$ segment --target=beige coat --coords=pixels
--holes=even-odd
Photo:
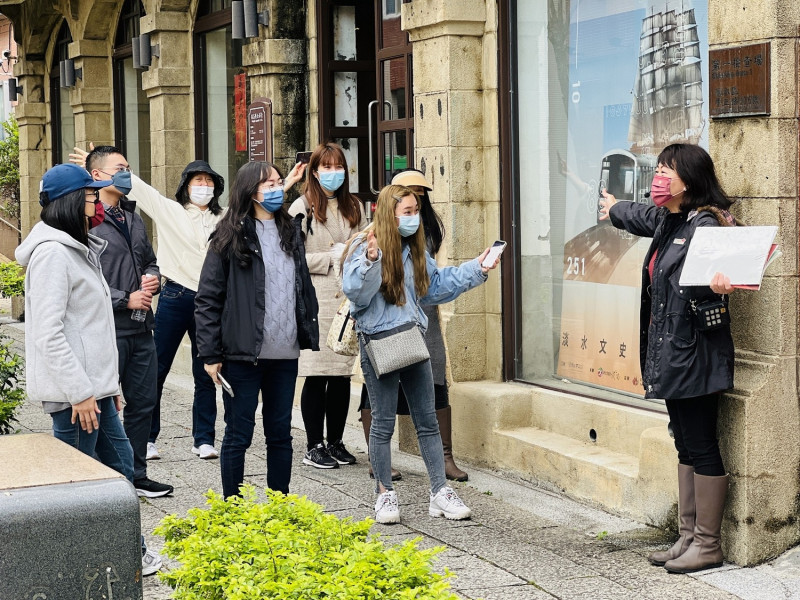
[[[302,229],[306,236],[306,258],[319,305],[320,352],[302,351],[299,363],[299,376],[351,376],[355,358],[334,354],[325,343],[335,314],[344,297],[341,291],[341,280],[337,277],[338,263],[341,253],[341,245],[336,253],[331,250],[337,244],[343,244],[351,237],[367,225],[363,213],[359,226],[351,228],[348,221],[339,214],[337,199],[329,199],[327,209],[327,219],[325,225],[314,219],[308,232],[308,220],[303,221]],[[290,206],[289,213],[293,217],[299,214],[307,214],[305,197],[301,196]]]

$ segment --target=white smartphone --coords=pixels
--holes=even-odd
[[[500,240],[494,242],[482,264],[483,267],[487,268],[491,268],[506,248],[507,242]]]
[[[221,374],[222,373],[217,373],[217,377],[221,384],[223,390],[227,393],[232,397],[234,397],[234,393],[232,387],[227,381]]]

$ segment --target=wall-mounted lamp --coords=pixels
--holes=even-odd
[[[23,87],[17,85],[18,81],[17,78],[8,78],[9,94],[9,101],[14,102],[18,101],[18,96],[23,93]]]
[[[75,69],[73,59],[65,59],[59,63],[60,75],[60,87],[67,88],[75,86],[76,79],[82,79],[82,68]]]
[[[231,4],[232,14],[232,39],[241,39],[258,37],[258,25],[269,27],[269,12],[266,10],[260,13],[258,12],[256,0],[233,0]]]
[[[132,38],[132,54],[133,68],[137,69],[145,70],[152,65],[152,56],[160,58],[160,44],[150,46],[150,33],[142,33],[140,36]]]

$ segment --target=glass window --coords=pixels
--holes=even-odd
[[[72,36],[66,21],[64,21],[56,38],[50,74],[51,136],[53,165],[65,161],[75,145],[74,113],[70,101],[69,88],[60,88],[60,62],[69,58],[68,46],[72,41]]]
[[[636,397],[642,394],[639,360],[639,304],[643,260],[650,240],[633,237],[598,218],[599,189],[606,188],[619,199],[649,204],[648,193],[658,152],[671,142],[707,143],[707,65],[703,60],[708,51],[707,0],[636,0],[622,4],[560,0],[544,3],[510,0],[512,8],[513,77],[518,94],[514,131],[515,165],[519,179],[518,196],[519,304],[516,308],[516,378],[555,387],[574,382]]]

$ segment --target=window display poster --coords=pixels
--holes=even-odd
[[[708,69],[707,0],[578,0],[570,4],[569,81],[567,155],[561,166],[567,178],[561,328],[556,372],[561,377],[636,394],[643,394],[639,361],[639,307],[643,261],[651,240],[637,238],[598,219],[599,190],[605,188],[620,200],[649,203],[647,196],[660,150],[672,143],[693,143],[707,147],[708,102]]]

